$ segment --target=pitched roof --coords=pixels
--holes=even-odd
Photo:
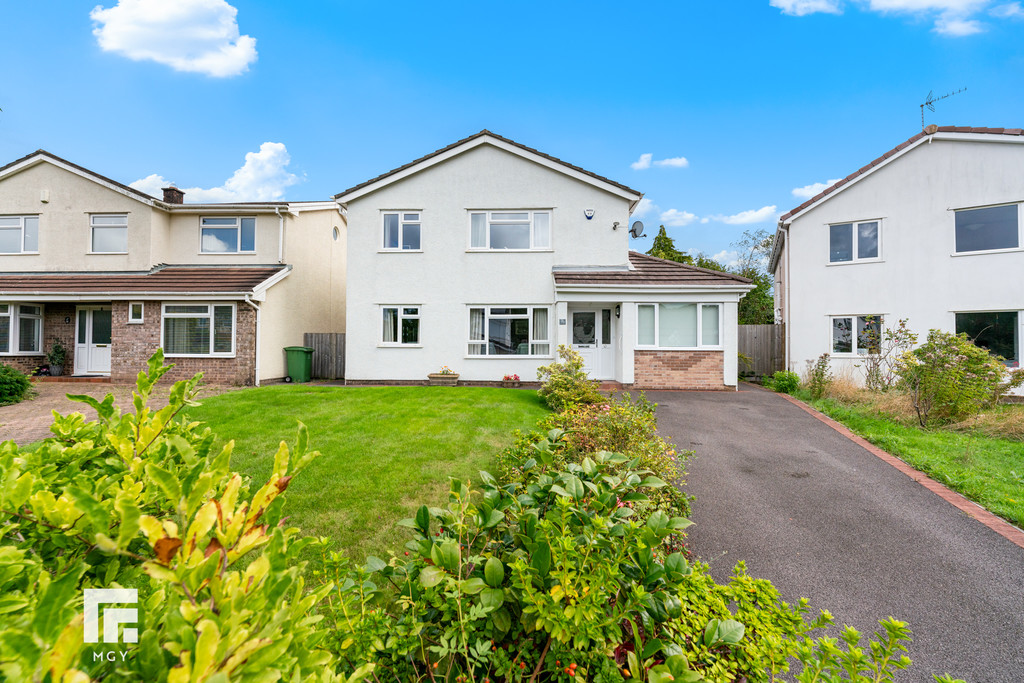
[[[0,295],[62,295],[109,294],[115,298],[127,295],[152,294],[251,294],[261,285],[288,268],[288,266],[257,266],[247,267],[225,266],[169,266],[159,266],[147,272],[83,273],[0,273]]]
[[[157,198],[114,180],[66,160],[43,149],[42,148],[0,167],[0,177],[9,169],[38,156],[67,166],[102,183],[112,185],[127,193],[131,194],[144,201],[150,202],[159,201]]]
[[[752,281],[740,276],[681,263],[630,251],[629,258],[631,269],[583,271],[557,270],[553,273],[556,286],[579,285],[628,286],[676,286],[685,287],[749,285]]]
[[[335,199],[352,193],[407,170],[429,160],[486,136],[510,145],[522,151],[535,155],[602,182],[607,183],[629,193],[635,194],[640,197],[642,193],[627,186],[527,146],[484,129],[475,134],[457,141],[449,145],[345,190],[335,195]]]
[[[923,139],[935,133],[959,133],[1022,136],[1024,132],[1021,128],[1008,129],[1004,128],[994,128],[947,126],[929,126],[926,130],[913,136],[854,172],[825,189],[818,194],[781,216],[780,221],[784,222],[796,214],[818,202],[869,171],[885,162],[893,156]]]

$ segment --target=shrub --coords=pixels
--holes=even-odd
[[[31,385],[29,377],[15,368],[6,364],[0,364],[0,405],[8,405],[17,403],[24,399]]]
[[[873,325],[874,319],[869,316],[867,325],[863,333],[863,340],[858,342],[873,351],[864,357],[865,373],[865,384],[868,389],[874,391],[886,391],[894,387],[898,381],[900,360],[918,341],[918,336],[908,328],[908,319],[900,319],[895,327],[888,327],[879,332],[881,325]]]
[[[552,410],[560,411],[572,404],[595,404],[602,403],[607,399],[597,390],[598,382],[588,379],[584,367],[584,362],[581,355],[565,345],[559,345],[558,352],[561,361],[537,369],[537,377],[543,384],[539,392]]]
[[[800,378],[795,372],[789,371],[776,371],[771,377],[765,381],[765,386],[772,389],[777,392],[781,393],[792,394],[798,389],[800,382]]]
[[[818,399],[822,398],[832,382],[833,378],[830,366],[830,354],[824,353],[819,356],[817,360],[812,363],[809,361],[808,375],[807,382],[808,388],[813,398]]]

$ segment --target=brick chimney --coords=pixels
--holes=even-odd
[[[163,194],[163,202],[171,204],[183,204],[184,192],[176,187],[172,186],[170,187],[162,188]]]

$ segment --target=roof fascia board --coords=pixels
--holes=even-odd
[[[61,169],[100,185],[129,198],[152,207],[157,208],[158,201],[154,199],[146,199],[123,188],[108,182],[91,173],[67,164],[43,154],[37,154],[4,170],[0,175],[0,180],[42,163],[49,163]]]
[[[237,292],[187,292],[173,291],[163,292],[155,291],[126,293],[122,291],[78,293],[72,291],[66,292],[33,292],[0,294],[0,302],[10,303],[27,301],[49,303],[60,303],[70,301],[95,302],[116,301],[135,301],[197,299],[217,301],[235,301],[244,299],[246,295],[251,295],[251,291]]]
[[[258,301],[264,301],[266,297],[266,291],[271,287],[278,283],[290,275],[292,271],[292,267],[289,263],[285,268],[271,276],[262,282],[253,287],[253,294],[252,298]]]

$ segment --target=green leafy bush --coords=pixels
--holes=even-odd
[[[0,364],[0,405],[8,405],[20,402],[26,395],[31,385],[29,377],[12,366],[5,364]]]
[[[830,367],[830,354],[824,353],[819,356],[817,360],[809,364],[807,379],[808,388],[813,398],[818,399],[822,398],[833,380],[833,376]]]
[[[561,361],[537,369],[537,377],[542,383],[539,393],[545,400],[552,410],[559,411],[573,404],[581,404],[585,405],[602,403],[607,399],[597,390],[598,382],[589,379],[584,369],[584,362],[581,355],[565,345],[559,345],[558,352]]]
[[[776,371],[772,376],[764,382],[765,386],[772,389],[777,392],[781,393],[792,394],[798,389],[800,382],[800,378],[795,372],[789,371]]]

